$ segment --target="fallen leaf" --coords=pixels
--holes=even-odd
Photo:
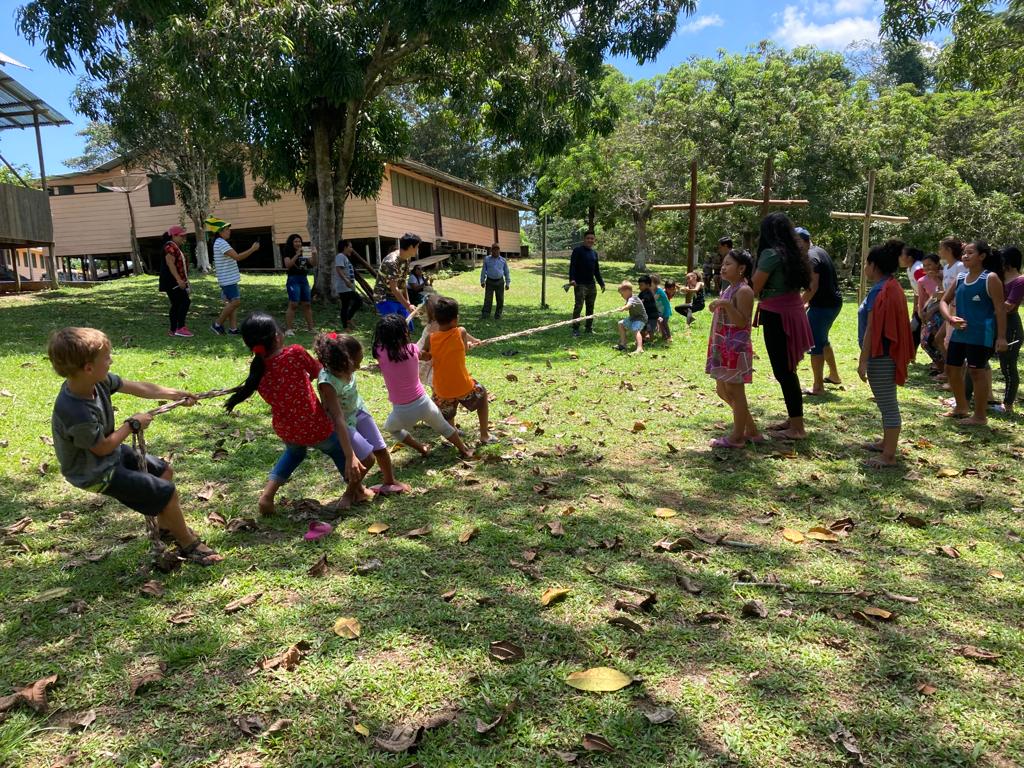
[[[993,652],[971,645],[964,645],[957,649],[958,653],[966,658],[982,661],[993,661],[1002,657],[1002,654]]]
[[[831,531],[838,533],[847,533],[855,527],[855,523],[853,519],[849,517],[845,517],[832,522],[826,527]]]
[[[728,623],[732,621],[731,617],[721,613],[716,612],[702,611],[695,616],[695,621],[700,624],[705,624]]]
[[[217,462],[222,461],[230,455],[226,448],[221,447],[214,450],[211,456],[211,460]]]
[[[829,738],[832,742],[842,746],[845,751],[856,759],[859,764],[864,764],[864,759],[860,750],[855,736],[843,725],[839,724],[836,730],[829,734]]]
[[[457,593],[457,589],[454,588],[446,592],[441,595],[441,598],[444,602],[449,603],[456,597]]]
[[[805,537],[803,533],[793,528],[783,528],[781,533],[784,539],[792,543],[799,543],[804,541]]]
[[[881,608],[873,607],[868,607],[861,610],[863,613],[873,619],[887,622],[895,620],[896,616],[891,612]]]
[[[826,528],[822,527],[815,527],[808,530],[806,534],[806,538],[818,541],[829,542],[835,542],[839,541],[839,537],[834,533]]]
[[[15,693],[5,697],[0,697],[0,713],[4,713],[18,704],[24,704],[38,713],[44,713],[48,707],[46,689],[57,681],[59,677],[55,674],[37,680],[28,686],[15,687]]]
[[[476,722],[475,729],[478,734],[485,734],[493,730],[498,726],[505,721],[506,717],[513,711],[518,704],[518,699],[514,699],[509,702],[493,721],[485,723],[477,717]]]
[[[390,525],[386,523],[382,522],[375,522],[368,527],[367,532],[371,534],[382,534],[390,529]]]
[[[208,501],[212,499],[214,495],[224,490],[224,486],[222,483],[212,482],[206,482],[203,486],[196,494],[199,499],[203,501]]]
[[[992,578],[999,580],[1003,580],[1005,577],[1003,572],[997,569],[990,569],[987,574]]]
[[[507,373],[509,374],[506,374],[506,379],[510,382],[518,382],[518,378],[515,374],[511,373]]]
[[[565,763],[575,763],[578,758],[578,753],[569,751],[557,751],[556,749],[555,754],[556,756]]]
[[[674,539],[666,537],[656,541],[653,545],[653,549],[671,552],[675,552],[695,549],[696,545],[692,540],[685,537]]]
[[[145,670],[130,678],[129,687],[129,696],[134,698],[139,690],[153,683],[163,679],[166,666],[163,662],[159,662],[157,666]]]
[[[364,725],[358,722],[354,722],[352,725],[353,730],[357,733],[364,737],[368,737],[370,733],[369,729]]]
[[[668,707],[661,707],[649,699],[645,698],[635,698],[634,703],[647,720],[653,724],[662,724],[668,722],[674,718],[676,714],[674,710]]]
[[[360,575],[365,575],[374,571],[378,570],[384,566],[381,560],[377,558],[372,558],[372,559],[358,563],[355,567],[355,572]]]
[[[284,730],[291,725],[293,721],[291,719],[281,718],[276,720],[268,726],[264,732],[265,735],[276,733]]]
[[[528,563],[535,561],[537,557],[537,552],[534,550],[525,550],[522,554],[523,560]]]
[[[679,452],[679,450],[672,442],[666,443],[668,450],[670,454],[674,454]]]
[[[374,739],[375,745],[382,750],[396,755],[407,751],[418,743],[423,731],[421,727],[405,724],[400,724],[393,727],[391,733],[386,737],[378,737]]]
[[[292,671],[297,667],[305,653],[309,650],[310,646],[308,642],[304,641],[300,641],[283,652],[275,656],[260,661],[254,671],[259,670],[268,670],[283,669],[286,671]]]
[[[174,614],[167,619],[169,623],[176,625],[181,625],[189,623],[195,616],[194,612],[190,610],[183,610]]]
[[[210,511],[207,515],[207,520],[213,525],[219,527],[226,527],[226,521],[224,517],[215,511]]]
[[[569,593],[570,589],[562,588],[551,587],[544,591],[540,598],[541,605],[548,606],[565,599]]]
[[[26,516],[5,527],[0,528],[0,532],[7,536],[12,536],[23,532],[30,526],[33,521],[31,517]]]
[[[961,556],[959,551],[955,547],[947,545],[939,547],[937,551],[942,554],[952,559],[957,559]]]
[[[258,525],[255,519],[251,518],[236,517],[227,522],[226,529],[228,532],[235,533],[245,531],[254,531],[258,530]]]
[[[321,577],[326,575],[329,566],[327,556],[328,555],[324,554],[307,570],[307,575],[314,577]]]
[[[922,529],[927,527],[928,523],[923,519],[917,516],[911,515],[901,514],[897,519],[914,528]]]
[[[65,721],[66,727],[71,731],[85,730],[96,720],[97,716],[94,708],[72,717]]]
[[[357,639],[361,634],[361,624],[357,619],[348,617],[342,617],[337,619],[333,626],[334,633],[339,636],[346,639]]]
[[[234,724],[245,736],[254,737],[264,731],[265,727],[263,719],[258,715],[242,715],[232,719]]]
[[[614,753],[616,748],[604,737],[596,734],[586,733],[583,738],[583,746],[585,750],[606,753]]]
[[[640,635],[646,630],[639,624],[625,616],[615,616],[608,619],[608,623],[612,625],[617,626]]]
[[[491,657],[500,662],[505,663],[512,663],[520,661],[525,658],[525,653],[524,649],[511,641],[504,640],[490,643],[488,652]]]
[[[232,614],[240,610],[245,607],[252,605],[260,599],[263,593],[261,592],[258,592],[242,597],[228,603],[223,609],[225,613]]]
[[[413,529],[401,535],[406,538],[418,538],[430,534],[432,529],[430,525],[426,525],[418,528]]]
[[[702,586],[685,574],[680,574],[676,576],[676,583],[685,591],[691,594],[697,595],[702,592]]]
[[[154,597],[162,597],[165,591],[164,585],[160,582],[155,580],[149,580],[139,589],[142,594]]]
[[[943,478],[949,478],[956,477],[960,476],[961,472],[955,468],[947,467],[942,467],[936,471],[936,477]]]
[[[635,421],[635,422],[632,428],[632,433],[638,433],[645,430],[647,425],[642,421]]]
[[[479,527],[473,526],[463,530],[458,539],[459,543],[465,544],[478,535],[479,531]]]
[[[677,516],[677,512],[672,509],[664,507],[656,507],[653,514],[657,517],[666,519],[671,518]]]
[[[741,614],[747,618],[752,618],[763,619],[767,617],[768,613],[767,609],[762,601],[758,600],[749,600],[742,605]]]
[[[937,692],[937,687],[929,683],[921,683],[916,687],[916,691],[921,694],[926,696],[930,696]]]
[[[565,677],[565,682],[572,687],[581,690],[593,692],[609,692],[618,690],[629,685],[633,682],[632,678],[619,671],[609,667],[596,667],[582,671],[574,672]]]
[[[565,532],[561,522],[559,519],[554,519],[546,524],[551,535],[557,537],[563,536]]]

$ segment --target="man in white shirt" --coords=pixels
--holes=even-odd
[[[352,320],[362,303],[361,299],[355,289],[355,276],[354,267],[349,257],[351,256],[354,250],[351,240],[345,239],[338,242],[338,250],[334,264],[335,268],[332,283],[334,291],[338,297],[340,305],[340,319],[342,327],[347,330],[352,330]]]

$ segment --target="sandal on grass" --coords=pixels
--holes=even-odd
[[[737,444],[732,442],[726,437],[719,437],[710,441],[711,448],[716,449],[741,449],[745,447],[746,443],[745,441]]]
[[[830,377],[827,377],[823,379],[824,383],[831,384],[836,386],[841,385],[841,381],[839,381],[835,380]]]
[[[379,495],[384,496],[399,494],[407,492],[412,489],[409,485],[402,483],[394,483],[392,484],[379,484],[370,487],[370,490]]]
[[[184,547],[179,547],[178,553],[181,558],[187,561],[203,566],[210,566],[225,559],[211,547],[204,543],[198,536],[191,544]]]

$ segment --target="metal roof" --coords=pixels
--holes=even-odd
[[[71,124],[69,120],[44,101],[34,94],[0,68],[0,130],[19,128],[30,128],[34,126],[34,116],[38,114],[39,126],[53,126]]]

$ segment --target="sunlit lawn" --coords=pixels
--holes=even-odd
[[[189,565],[169,576],[141,572],[148,548],[139,516],[67,486],[47,443],[51,405],[60,384],[44,357],[46,336],[55,327],[83,323],[104,329],[114,342],[115,372],[199,391],[241,382],[249,359],[240,339],[216,337],[207,328],[218,304],[213,278],[196,279],[192,340],[166,338],[166,301],[150,277],[76,290],[0,299],[0,428],[3,444],[0,526],[31,516],[29,528],[3,539],[0,579],[0,695],[54,673],[46,714],[16,706],[0,723],[0,765],[165,766],[557,766],[575,752],[578,764],[648,766],[844,766],[854,761],[836,731],[873,766],[1008,766],[1024,764],[1021,496],[1016,480],[1022,452],[1019,423],[993,420],[992,430],[959,430],[939,418],[938,394],[920,364],[900,394],[905,419],[902,470],[864,471],[858,443],[876,436],[880,422],[866,386],[855,379],[855,316],[850,299],[833,334],[846,382],[807,410],[811,440],[724,454],[707,448],[730,420],[703,371],[709,316],[702,312],[691,330],[675,319],[676,342],[635,358],[613,351],[615,317],[597,321],[598,334],[574,342],[566,328],[484,348],[470,356],[470,372],[493,393],[492,416],[500,441],[476,464],[464,466],[441,440],[428,460],[396,452],[397,475],[417,492],[376,502],[333,520],[336,532],[314,544],[302,541],[312,503],[257,520],[258,530],[230,533],[206,517],[255,517],[255,498],[280,448],[264,403],[255,397],[230,417],[214,401],[159,417],[147,434],[151,450],[173,456],[186,513],[197,530],[228,559],[209,570]],[[437,285],[463,302],[463,322],[481,339],[566,318],[565,262],[553,264],[546,311],[539,307],[539,263],[516,263],[503,321],[480,322],[477,274],[469,271]],[[281,496],[333,502],[341,482],[324,456],[311,455]],[[579,692],[563,682],[569,672],[609,666],[637,679],[613,694]],[[262,307],[284,315],[284,277],[245,277],[242,310]],[[758,420],[781,417],[782,400],[762,356],[750,392]],[[808,530],[846,517],[854,527],[837,542],[788,542],[781,529]],[[374,745],[400,725],[427,726],[414,752],[394,756]],[[359,388],[380,424],[389,413],[382,381],[366,372]],[[257,664],[303,641],[310,647],[293,671],[258,669]],[[505,665],[488,656],[488,645],[506,639],[524,648],[525,660]],[[652,725],[634,701],[642,697],[676,712],[669,722]],[[276,733],[248,736],[236,721],[258,716],[264,724],[290,720]],[[613,604],[644,598],[623,585],[657,593],[647,612],[623,613]],[[359,619],[362,636],[345,640],[331,631],[339,616]],[[165,676],[130,695],[131,677],[160,665]],[[615,753],[585,751],[587,733],[605,737]],[[539,596],[551,586],[569,590],[565,600],[543,607]],[[990,663],[963,657],[963,645],[1002,655]],[[626,264],[605,266],[609,286],[629,275]],[[854,614],[871,606],[895,613],[891,622]],[[654,549],[663,537],[684,538],[682,552]],[[227,603],[255,593],[258,601],[227,616]],[[768,618],[746,618],[743,605],[761,600]],[[166,588],[159,598],[139,593],[150,578]],[[607,621],[617,615],[635,620],[642,635]],[[334,307],[316,310],[321,327],[334,327]],[[326,576],[306,575],[321,554],[329,560]],[[620,303],[611,289],[598,297],[599,312]],[[84,731],[67,725],[92,710],[96,718]],[[358,315],[361,339],[368,340],[370,314]],[[120,395],[123,416],[143,404]],[[374,521],[392,526],[381,536],[366,532]],[[476,725],[493,723],[508,705],[503,721],[482,735]],[[400,535],[423,525],[432,530],[418,539]],[[683,575],[702,589],[694,595],[678,583]],[[184,610],[195,614],[182,624],[167,621]],[[675,518],[655,517],[658,506],[677,511]],[[459,422],[474,437],[475,416]],[[376,557],[381,567],[355,571]]]

